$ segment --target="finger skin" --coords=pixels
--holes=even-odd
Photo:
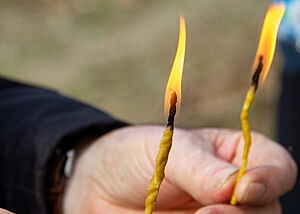
[[[90,214],[125,214],[144,214],[144,209],[142,208],[135,208],[123,206],[121,206],[117,204],[104,200],[99,199],[101,198],[93,197],[94,202],[84,210],[83,211],[79,213]],[[199,205],[197,208],[183,208],[169,209],[165,209],[161,210],[157,209],[154,212],[154,214],[191,214],[195,213],[196,210],[199,209]]]
[[[253,132],[252,135],[252,144],[248,158],[248,169],[245,175],[242,177],[237,186],[236,196],[239,203],[246,204],[260,204],[269,203],[280,196],[291,190],[295,184],[297,173],[297,167],[294,161],[286,150],[277,143],[260,134]],[[216,155],[221,158],[229,160],[231,159],[232,164],[240,167],[242,160],[244,142],[242,137],[242,133],[239,131],[220,129],[198,129],[192,131],[199,136],[212,142],[217,152]],[[247,188],[254,183],[259,183],[265,186],[266,190],[264,194],[259,194],[263,191],[258,188],[251,191]],[[248,194],[248,198],[244,196]]]
[[[238,202],[244,204],[264,204],[274,200],[292,188],[291,183],[286,185],[286,180],[283,179],[286,177],[281,174],[281,170],[276,167],[270,166],[265,166],[261,165],[263,166],[253,168],[247,171],[247,173],[242,177],[237,186],[237,190],[236,195]],[[264,186],[265,190],[261,195],[261,190],[251,190],[251,184],[260,184]]]
[[[281,214],[281,208],[279,203],[277,202],[273,202],[273,203],[263,206],[255,206],[251,207],[243,206],[233,206],[225,204],[213,205],[202,208],[195,212],[195,214]]]
[[[0,209],[0,214],[13,214],[13,213],[8,211],[1,208]]]
[[[183,134],[181,131],[175,130],[173,147],[170,154],[169,161],[166,168],[166,177],[174,185],[179,187],[189,194],[199,203],[204,204],[221,203],[228,202],[232,193],[233,186],[237,175],[238,168],[227,162],[226,161],[216,157],[212,148],[210,148],[211,144],[207,141],[199,138],[193,134]],[[180,137],[184,135],[184,138]]]

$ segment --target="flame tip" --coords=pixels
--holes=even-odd
[[[262,29],[258,47],[256,54],[255,60],[252,67],[252,71],[254,72],[259,63],[260,63],[264,62],[264,66],[262,70],[262,76],[261,81],[262,83],[265,79],[269,71],[273,58],[275,50],[277,36],[278,28],[285,11],[285,4],[282,2],[278,3],[276,3],[271,5],[268,10],[265,17],[264,23]]]
[[[186,42],[186,26],[184,17],[180,14],[180,23],[179,36],[178,45],[175,58],[174,61],[169,78],[166,89],[165,96],[165,114],[167,113],[171,103],[174,102],[174,97],[178,105],[178,109],[180,104],[181,98],[181,85],[182,73],[183,69],[185,52]]]

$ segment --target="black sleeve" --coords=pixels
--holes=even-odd
[[[299,96],[300,88],[300,71],[292,76],[284,75],[282,79],[282,93],[280,101],[280,109],[279,124],[279,141],[284,147],[288,149],[296,162],[298,167],[298,171],[299,173],[300,159],[300,141],[299,143],[300,135],[300,121],[299,123],[300,115],[300,94]],[[300,185],[300,180],[298,175],[294,189],[290,192],[284,195],[281,199],[282,208],[283,214],[299,214],[299,207]]]
[[[300,140],[299,142],[300,136],[300,91],[300,56],[299,52],[295,48],[294,44],[281,41],[280,45],[284,58],[283,70],[281,82],[281,96],[279,102],[279,110],[278,125],[279,141],[285,148],[289,150],[297,165],[298,173],[300,170]],[[282,214],[299,214],[300,179],[298,175],[294,189],[279,199],[282,206]]]
[[[56,151],[66,151],[74,147],[76,143],[88,135],[95,135],[99,136],[113,129],[127,125],[115,119],[97,109],[65,97],[55,92],[15,82],[0,78],[0,208],[4,208],[16,213],[41,214],[46,213],[45,196],[45,182],[47,174],[47,170],[51,164],[51,160]]]

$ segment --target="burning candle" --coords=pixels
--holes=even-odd
[[[247,165],[248,157],[249,150],[251,145],[251,136],[249,122],[248,117],[248,113],[254,98],[257,89],[260,82],[262,83],[265,79],[267,75],[273,59],[276,43],[277,33],[280,23],[285,11],[285,5],[282,3],[272,5],[268,10],[265,18],[257,51],[254,62],[252,68],[253,73],[252,80],[245,99],[240,117],[241,121],[244,140],[245,141],[242,165],[237,178],[234,188],[230,203],[234,206],[237,202],[235,195],[236,188],[237,184],[241,177],[245,174]]]
[[[151,214],[154,209],[159,191],[160,186],[165,176],[165,167],[167,163],[169,153],[172,145],[172,141],[174,128],[174,120],[176,112],[176,103],[178,103],[178,110],[181,98],[181,83],[185,52],[186,40],[186,29],[184,17],[180,16],[180,26],[178,46],[174,62],[171,71],[167,85],[165,95],[165,115],[169,111],[167,125],[164,131],[163,136],[160,142],[159,149],[155,162],[155,170],[152,177],[147,190],[147,197],[145,203],[145,214]]]

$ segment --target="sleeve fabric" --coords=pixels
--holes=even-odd
[[[47,193],[45,184],[47,179],[47,172],[56,151],[67,151],[72,148],[81,140],[89,135],[100,136],[112,130],[127,125],[115,119],[99,110],[74,100],[65,97],[53,91],[27,85],[0,78],[0,207],[20,214],[24,213],[33,214],[42,214],[47,213],[46,202],[45,198]]]

